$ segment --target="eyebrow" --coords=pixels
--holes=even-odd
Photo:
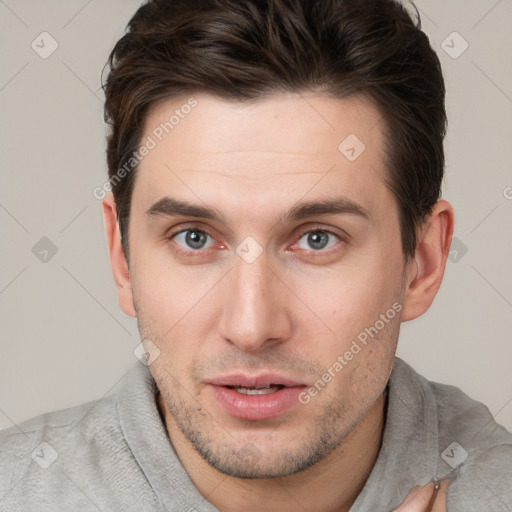
[[[346,214],[358,216],[366,220],[370,220],[370,214],[364,207],[345,197],[334,197],[314,201],[298,203],[286,213],[280,216],[278,223],[285,219],[290,222],[301,220],[320,215],[327,215]],[[226,224],[225,219],[221,212],[215,208],[193,204],[169,197],[164,197],[151,206],[146,213],[149,216],[167,216],[172,217],[176,216],[193,217],[214,221]]]

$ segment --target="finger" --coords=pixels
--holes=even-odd
[[[438,483],[439,487],[436,493],[434,490],[435,500],[433,500],[431,508],[426,510],[431,510],[431,512],[446,512],[446,504],[447,488],[449,484],[449,480],[444,480]]]
[[[400,507],[393,512],[426,512],[432,497],[434,489],[434,483],[431,483],[425,486],[413,488]]]

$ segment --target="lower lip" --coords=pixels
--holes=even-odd
[[[284,387],[272,393],[257,395],[248,395],[239,393],[233,389],[227,387],[209,384],[208,386],[212,391],[217,400],[227,413],[236,418],[253,421],[259,421],[271,419],[279,416],[288,410],[298,401],[298,396],[307,386]]]

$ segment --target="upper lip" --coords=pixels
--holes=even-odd
[[[232,386],[255,387],[264,387],[274,385],[280,385],[288,387],[301,386],[307,385],[305,383],[279,375],[268,373],[254,376],[241,374],[234,374],[208,379],[206,383],[221,386]]]

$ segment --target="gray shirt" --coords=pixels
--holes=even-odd
[[[138,511],[215,512],[216,508],[203,498],[181,464],[168,437],[156,404],[157,389],[148,367],[136,361],[116,394],[84,405],[42,415],[0,432],[0,512]],[[400,359],[396,358],[388,389],[388,403],[382,447],[375,465],[351,512],[390,512],[402,502],[412,487],[448,476],[452,478],[447,497],[447,512],[512,512],[512,434],[496,423],[486,406],[471,399],[457,388],[428,381]]]

